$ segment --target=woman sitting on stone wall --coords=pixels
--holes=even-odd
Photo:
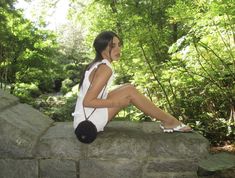
[[[73,114],[74,118],[74,125],[75,133],[80,141],[84,143],[91,143],[96,138],[97,132],[103,131],[105,125],[115,117],[120,110],[132,104],[152,118],[161,121],[161,127],[164,132],[188,132],[193,130],[190,127],[185,125],[169,114],[163,111],[152,103],[148,98],[142,94],[131,84],[125,84],[109,92],[108,91],[106,86],[112,82],[114,74],[111,64],[119,59],[121,55],[121,49],[122,43],[118,35],[111,31],[103,31],[95,39],[93,45],[95,49],[96,53],[95,59],[86,67],[79,86],[80,90],[75,109]]]

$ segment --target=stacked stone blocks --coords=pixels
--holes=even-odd
[[[3,178],[103,178],[192,178],[197,177],[197,166],[199,161],[207,156],[208,141],[202,136],[196,132],[190,133],[172,133],[166,134],[161,131],[157,122],[145,122],[139,123],[124,121],[113,121],[108,124],[104,132],[100,133],[94,143],[88,145],[80,143],[76,138],[73,131],[72,122],[55,122],[30,106],[19,102],[17,98],[7,93],[0,90],[0,177]]]

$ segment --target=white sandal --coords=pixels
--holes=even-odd
[[[163,131],[163,132],[167,133],[176,132],[192,132],[192,129],[188,130],[182,130],[183,128],[188,127],[188,126],[182,123],[181,124],[173,128],[166,128],[162,125],[160,125],[160,127]]]

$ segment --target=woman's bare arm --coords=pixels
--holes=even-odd
[[[114,107],[118,107],[119,105],[118,103],[112,100],[108,99],[98,99],[98,96],[101,91],[107,83],[112,74],[112,70],[107,65],[103,64],[102,64],[96,69],[97,71],[92,72],[89,79],[91,83],[91,87],[88,90],[86,94],[84,99],[83,104],[85,107],[100,108],[101,108],[108,107],[106,108]],[[92,79],[93,77],[94,77],[93,82]]]

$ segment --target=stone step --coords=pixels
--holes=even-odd
[[[6,109],[0,113],[0,158],[18,158],[33,157],[33,151],[36,144],[40,136],[49,128],[53,121],[38,111],[37,111],[28,105],[19,103]]]
[[[225,153],[221,152],[223,153],[219,153],[211,155],[210,155],[205,159],[200,161],[199,163],[198,172],[197,172],[200,178],[234,178],[235,176],[235,154],[227,153]]]
[[[124,177],[148,177],[152,177],[157,175],[176,177],[186,177],[188,176],[195,177],[197,170],[197,165],[198,161],[205,158],[208,154],[207,148],[208,146],[208,141],[198,133],[173,133],[169,134],[163,133],[159,128],[159,124],[151,122],[137,123],[118,121],[114,121],[107,125],[105,131],[99,134],[97,139],[92,144],[88,145],[83,144],[77,141],[73,132],[72,124],[71,122],[63,123],[55,123],[39,141],[37,148],[36,146],[35,156],[41,159],[68,159],[78,161],[79,168],[79,172],[83,178],[87,178],[96,176],[97,178],[110,177],[110,174],[115,175],[125,175]],[[86,167],[92,167],[92,172],[90,169],[86,169]]]
[[[189,172],[190,171],[168,172],[148,172],[148,170],[142,168],[136,161],[130,160],[118,160],[110,161],[106,162],[106,160],[100,161],[102,160],[81,160],[79,165],[76,161],[63,159],[22,159],[18,160],[12,159],[0,159],[0,178],[20,178],[18,177],[26,178],[40,178],[44,177],[51,178],[89,178],[93,177],[98,178],[151,178],[197,178],[197,175],[195,171]]]
[[[169,172],[171,173],[166,172],[165,173],[161,173],[149,174],[144,175],[142,178],[198,178],[197,174],[194,172]]]
[[[207,149],[209,144],[207,140],[199,134],[195,132],[193,133],[162,133],[158,123],[149,122],[143,123],[138,123],[118,121],[114,121],[108,125],[104,132],[99,133],[98,137],[91,145],[84,145],[77,141],[73,132],[72,122],[56,123],[40,138],[35,154],[41,157],[49,157],[77,159],[82,158],[81,152],[86,151],[86,157],[89,158],[112,159],[113,157],[135,159],[145,159],[149,157],[165,160],[166,159],[185,159],[194,161],[205,157],[208,153]],[[74,151],[79,149],[81,151]]]
[[[17,104],[19,100],[18,98],[14,96],[9,94],[10,93],[5,92],[2,90],[0,90],[0,112],[1,112],[5,109],[13,105]]]

